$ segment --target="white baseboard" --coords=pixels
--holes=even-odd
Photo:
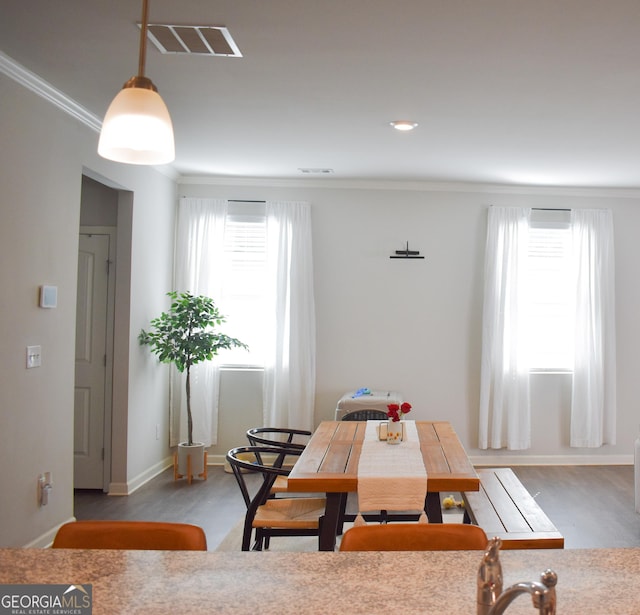
[[[108,495],[119,496],[124,496],[129,495],[134,492],[150,480],[162,472],[167,468],[173,465],[173,457],[168,457],[154,465],[144,472],[133,478],[131,481],[124,483],[110,482]]]
[[[631,465],[635,462],[632,454],[628,455],[521,455],[506,451],[504,455],[497,453],[485,455],[474,455],[469,457],[474,466],[513,466],[536,465],[595,465],[599,466],[612,465]]]
[[[207,459],[207,466],[224,466],[226,462],[226,454],[218,454],[216,455],[208,454]]]
[[[110,482],[108,495],[119,496],[124,496],[129,495],[138,489],[146,483],[169,467],[173,466],[173,455],[156,464],[127,483]],[[214,455],[208,454],[207,459],[207,466],[225,465],[226,455]]]
[[[23,548],[49,548],[53,542],[53,540],[59,528],[66,523],[76,521],[76,517],[70,517],[69,519],[49,530],[35,539],[29,543],[23,546]]]
[[[487,466],[568,465],[633,465],[634,461],[633,455],[523,455],[507,452],[503,454],[497,453],[485,455],[471,455],[470,459],[474,466]],[[153,466],[127,483],[110,483],[108,495],[121,496],[129,495],[173,464],[173,458],[169,457]],[[226,456],[222,454],[213,455],[208,453],[207,466],[225,466]]]

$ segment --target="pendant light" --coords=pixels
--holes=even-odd
[[[173,129],[171,119],[167,108],[151,80],[144,76],[146,51],[148,0],[143,0],[142,23],[140,41],[138,75],[128,80],[109,106],[103,122],[98,145],[99,156],[118,162],[143,165],[164,164],[174,161],[175,155]]]

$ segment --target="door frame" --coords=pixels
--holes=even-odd
[[[109,243],[107,287],[107,305],[105,351],[106,355],[105,372],[103,441],[104,456],[103,465],[102,488],[103,492],[109,492],[111,477],[112,443],[113,386],[115,310],[116,260],[117,248],[116,244],[117,226],[80,226],[78,234],[99,235],[109,235]]]

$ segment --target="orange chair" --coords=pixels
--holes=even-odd
[[[489,541],[483,529],[475,525],[463,524],[436,523],[432,524],[416,523],[394,523],[392,524],[357,526],[346,531],[342,538],[340,545],[340,551],[413,551],[436,550],[485,550]]]
[[[91,520],[66,523],[60,527],[53,541],[52,548],[150,550],[207,550],[206,536],[202,528],[191,524],[139,521],[95,521]]]

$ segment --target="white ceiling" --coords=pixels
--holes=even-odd
[[[182,175],[301,178],[300,168],[333,168],[330,179],[465,182],[640,188],[640,0],[150,0],[150,22],[227,26],[244,57],[238,58],[163,55],[149,45],[146,74],[155,82],[173,117],[177,154],[174,168]],[[101,118],[123,82],[136,73],[141,0],[4,0],[0,17],[0,50],[47,81]],[[409,119],[420,123],[413,133],[398,133],[389,127],[390,120]]]

